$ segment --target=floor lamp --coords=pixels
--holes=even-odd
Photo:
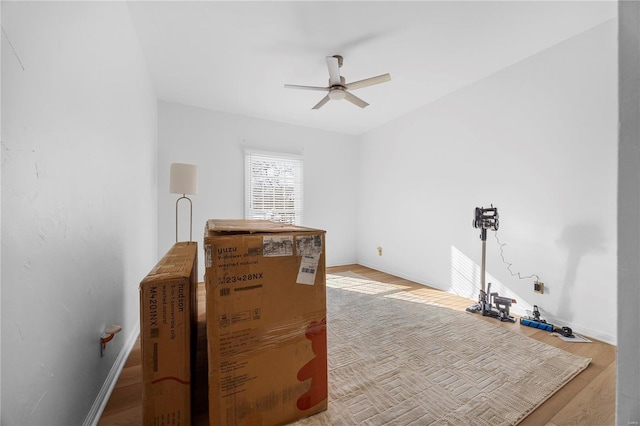
[[[192,242],[192,201],[185,195],[194,195],[198,193],[198,165],[176,163],[172,163],[170,167],[170,193],[183,195],[176,200],[176,242],[178,242],[178,210],[179,202],[184,199],[188,201],[190,213],[190,234],[189,241]]]

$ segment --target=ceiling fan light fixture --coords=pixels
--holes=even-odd
[[[345,92],[341,88],[337,88],[335,89],[331,89],[328,94],[329,98],[332,100],[341,100],[345,98]]]

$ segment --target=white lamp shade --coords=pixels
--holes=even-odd
[[[177,163],[172,163],[170,167],[170,193],[179,194],[197,194],[198,190],[199,170],[197,165]]]

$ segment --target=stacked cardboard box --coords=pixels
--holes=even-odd
[[[192,368],[194,364],[196,337],[197,307],[196,299],[197,283],[197,242],[184,242],[175,244],[145,278],[140,282],[141,344],[143,379],[143,425],[191,425]]]
[[[263,221],[209,220],[205,228],[204,246],[209,372],[209,419],[211,425],[269,425],[284,424],[327,409],[326,275],[325,264],[325,231]]]

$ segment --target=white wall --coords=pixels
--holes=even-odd
[[[636,2],[619,2],[619,94],[620,116],[619,165],[618,174],[618,284],[618,341],[617,364],[616,424],[622,426],[640,422],[640,339],[640,261],[640,70],[640,4]]]
[[[537,274],[545,284],[545,295],[533,293],[533,279],[520,280],[510,275],[492,231],[487,239],[487,271],[494,290],[518,300],[513,312],[522,313],[536,303],[547,319],[608,342],[616,342],[616,186],[617,162],[616,23],[613,19],[369,133],[362,137],[358,208],[358,262],[474,299],[478,298],[481,249],[478,230],[471,228],[474,207],[494,205],[500,209],[499,237],[512,272],[524,275]],[[383,247],[383,257],[377,256],[377,246]]]
[[[2,425],[78,425],[84,421],[124,345],[137,337],[138,313],[138,283],[156,263],[156,207],[157,103],[125,2],[2,2],[2,262]],[[107,346],[105,356],[101,358],[99,340],[102,331],[111,324],[121,324],[124,330]]]
[[[327,265],[351,264],[355,262],[356,218],[355,198],[357,171],[357,143],[354,137],[318,130],[159,101],[158,210],[158,256],[162,256],[175,243],[175,202],[178,196],[168,192],[170,164],[176,162],[198,164],[200,171],[199,194],[191,197],[193,204],[193,238],[201,244],[206,220],[214,218],[227,219],[244,217],[244,148],[289,153],[302,154],[304,163],[304,214],[303,225],[327,230]],[[179,241],[188,240],[188,211],[180,206]],[[199,274],[204,274],[203,256],[199,254]]]

